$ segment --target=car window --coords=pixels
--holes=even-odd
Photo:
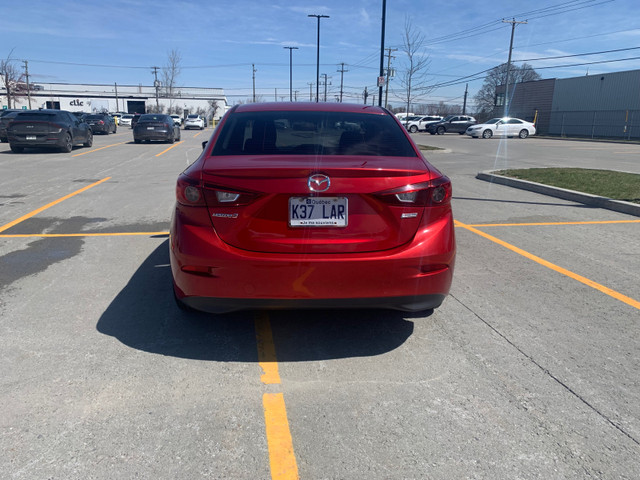
[[[46,113],[34,112],[32,113],[21,113],[17,115],[16,120],[23,121],[41,121],[48,122],[53,121],[57,118],[55,113]]]
[[[522,124],[523,122],[517,119],[509,119],[507,123],[510,124]]]
[[[167,121],[165,116],[163,115],[147,114],[140,116],[137,123],[154,122],[165,122]]]
[[[212,153],[214,156],[256,154],[303,155],[357,155],[415,157],[416,153],[400,127],[391,116],[340,112],[284,112],[249,112],[233,114],[225,123]]]

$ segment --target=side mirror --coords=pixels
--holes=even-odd
[[[206,147],[208,143],[208,141],[203,141],[202,144],[202,149],[204,150]]]

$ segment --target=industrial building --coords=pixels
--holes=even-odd
[[[628,71],[584,76],[564,79],[546,79],[509,85],[508,93],[510,98],[508,115],[530,121],[535,120],[539,134],[561,136],[599,138],[640,139],[640,70]],[[503,116],[505,87],[501,85],[496,90],[494,116]]]
[[[11,108],[24,109],[53,108],[71,111],[102,112],[144,113],[159,106],[165,112],[184,114],[191,113],[202,113],[209,119],[218,119],[225,113],[227,104],[223,89],[217,88],[184,87],[174,88],[170,96],[163,87],[136,85],[101,84],[91,85],[81,84],[39,83],[30,85],[30,89],[22,88],[18,96],[12,96]],[[1,89],[0,94],[0,108],[8,108],[6,89]]]

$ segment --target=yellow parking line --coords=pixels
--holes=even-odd
[[[264,372],[260,380],[265,384],[280,384],[280,378],[279,374],[275,348],[271,327],[267,313],[262,312],[255,315],[255,324],[259,364]]]
[[[264,393],[263,398],[263,405],[265,420],[265,427],[272,480],[299,480],[298,472],[283,394],[279,393]],[[263,384],[269,385],[280,384],[276,352],[270,323],[267,313],[259,312],[255,318],[255,326],[259,364],[264,372],[261,377]]]
[[[157,157],[159,157],[160,156],[167,152],[173,148],[174,148],[184,142],[181,141],[174,144],[163,151],[154,156]]]
[[[271,471],[271,476],[273,480],[295,480],[299,479],[298,471],[293,450],[292,440],[288,423],[283,395],[282,393],[278,393],[270,394],[268,393],[263,395],[263,405],[265,417],[265,424]]]
[[[113,144],[98,148],[87,151],[73,155],[71,156],[74,157],[75,157],[88,154],[91,153],[104,149],[119,145],[122,145],[126,143],[127,142],[121,142],[119,143]]]
[[[58,234],[0,234],[0,238],[28,238],[32,237],[51,238],[76,237],[91,237],[114,236],[154,236],[169,235],[168,231],[163,232],[127,232],[105,233],[80,233]]]
[[[474,227],[495,227],[518,226],[554,226],[577,225],[588,225],[611,224],[619,224],[640,223],[640,220],[619,220],[617,221],[592,221],[570,222],[550,222],[528,223],[514,223],[492,224],[468,224],[465,226]]]
[[[206,132],[206,130],[202,130],[200,131],[193,136],[192,138],[195,138],[205,132]]]
[[[584,277],[554,264],[521,249],[490,235],[483,232],[469,225],[464,224],[455,220],[456,225],[481,236],[506,248],[535,262],[573,279],[597,290],[630,306],[640,310],[640,302]]]
[[[76,195],[96,186],[110,179],[112,177],[106,177],[106,178],[91,184],[61,198],[52,202],[29,213],[11,222],[0,227],[0,232],[3,232],[27,219],[32,217],[53,206]]]

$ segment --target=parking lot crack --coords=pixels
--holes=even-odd
[[[623,428],[612,420],[604,413],[555,375],[547,368],[542,365],[488,321],[454,295],[448,295],[491,330],[506,342],[521,355],[543,372],[546,376],[550,378],[600,417],[637,445],[640,446],[640,441],[630,434]]]

